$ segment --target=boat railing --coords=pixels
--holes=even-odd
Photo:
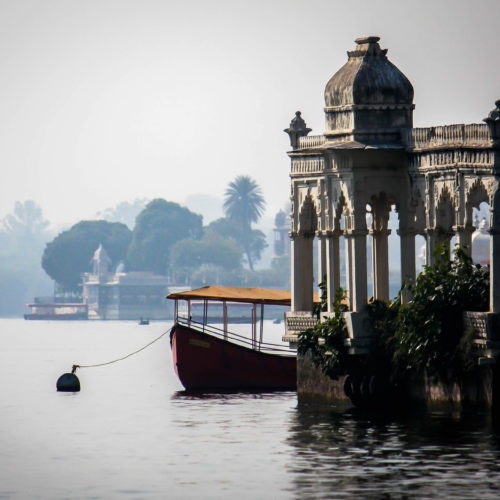
[[[294,356],[296,355],[296,351],[288,346],[270,343],[251,338],[210,325],[180,316],[177,316],[177,323],[183,326],[194,328],[202,332],[223,340],[227,340],[235,344],[251,348],[258,351],[271,354],[280,354]]]

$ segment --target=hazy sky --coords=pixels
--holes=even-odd
[[[249,174],[262,186],[270,216],[285,204],[289,195],[289,139],[283,132],[298,109],[315,135],[324,131],[323,92],[328,79],[346,62],[346,51],[353,49],[358,36],[378,35],[392,62],[404,72],[415,88],[415,126],[482,121],[500,96],[500,43],[499,36],[500,0],[441,0],[273,1],[65,0],[0,0],[0,161],[1,167],[0,218],[12,211],[15,200],[33,199],[41,205],[46,218],[56,225],[74,223],[121,201],[159,197],[180,202],[196,192],[221,197],[227,184],[238,174]]]

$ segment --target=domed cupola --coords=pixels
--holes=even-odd
[[[402,142],[401,130],[412,128],[413,88],[410,82],[402,72],[386,58],[387,49],[382,50],[378,44],[379,38],[374,36],[356,39],[356,50],[348,52],[348,61],[328,82],[325,89],[326,136],[331,140],[340,141],[355,141],[370,145],[400,146]]]

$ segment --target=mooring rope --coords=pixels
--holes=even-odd
[[[139,349],[120,358],[116,359],[106,362],[97,364],[89,365],[82,365],[74,364],[72,367],[72,372],[70,373],[75,373],[78,368],[90,368],[103,366],[112,364],[121,361],[130,357],[142,351],[156,342],[162,338],[172,330],[167,330],[158,337]]]

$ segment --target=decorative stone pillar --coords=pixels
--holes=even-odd
[[[313,303],[313,234],[291,234],[291,260],[292,264],[291,269],[291,311],[312,311]]]
[[[373,263],[374,296],[374,298],[378,300],[389,301],[389,265],[388,242],[388,237],[391,231],[387,229],[382,229],[378,230],[372,230],[371,232],[373,239],[372,245]]]
[[[500,190],[497,189],[494,196],[493,203],[491,221],[489,232],[491,236],[490,247],[490,313],[500,313]],[[500,179],[498,181],[500,184]]]
[[[350,232],[349,238],[351,242],[352,262],[351,274],[352,284],[352,293],[349,295],[352,296],[352,312],[361,312],[367,303],[368,294],[367,285],[367,271],[366,240],[367,230],[358,229]]]
[[[500,183],[500,100],[495,101],[495,108],[489,113],[488,117],[483,120],[487,125],[492,142],[494,153],[494,165],[493,169],[497,185],[493,199],[490,228],[491,239],[490,246],[490,313],[500,313],[500,189],[499,191]]]
[[[318,282],[317,284],[319,289],[319,284],[323,281],[327,272],[327,248],[326,237],[322,234],[318,232],[317,239],[317,264]],[[321,293],[320,289],[319,292]]]
[[[491,239],[490,250],[490,312],[495,313],[500,313],[500,273],[498,268],[500,267],[500,227],[496,228],[498,229],[490,228]]]
[[[436,234],[434,229],[428,229],[428,227],[425,231],[426,247],[426,266],[431,266],[434,262],[434,255],[436,244]]]
[[[453,230],[455,234],[456,240],[456,244],[470,257],[472,254],[472,235],[475,229],[472,225],[460,226],[458,225],[453,227]]]
[[[401,268],[401,285],[406,284],[415,284],[415,232],[410,230],[398,230],[398,234],[400,238]],[[402,291],[401,300],[403,304],[408,304],[412,298],[412,294],[406,286]]]
[[[340,286],[340,251],[339,232],[329,232],[326,237],[326,251],[327,259],[326,263],[327,285],[327,290],[328,312],[332,312],[332,306],[335,295]]]
[[[429,266],[435,264],[435,252],[443,243],[447,245],[448,254],[450,251],[450,242],[452,235],[445,232],[439,229],[425,229],[426,245],[426,265]]]
[[[353,308],[353,261],[352,254],[353,256],[352,247],[352,240],[351,235],[347,230],[344,234],[345,246],[345,264],[346,280],[347,296],[349,304],[349,308],[352,312]]]

